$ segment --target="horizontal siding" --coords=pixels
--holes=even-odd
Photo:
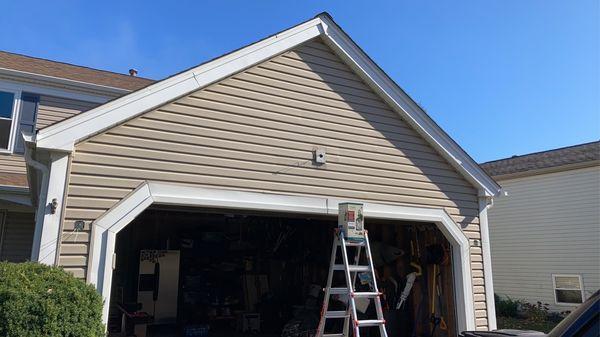
[[[489,213],[490,232],[495,292],[532,302],[541,301],[549,304],[553,310],[564,310],[571,307],[555,305],[551,274],[582,274],[586,295],[590,295],[600,287],[600,198],[600,167],[593,167],[500,181],[501,185],[509,192],[507,197],[498,198]]]
[[[65,218],[60,264],[83,274],[87,267],[87,247],[91,222],[120,200],[144,180],[191,184],[198,186],[288,194],[326,196],[395,204],[414,205],[445,209],[471,239],[479,238],[478,203],[476,190],[323,44],[313,42],[147,113],[77,145],[72,161]],[[475,274],[474,283],[478,318],[485,318],[484,280],[481,265],[481,248],[474,248],[471,258]],[[312,151],[317,147],[326,147],[328,157],[326,166],[313,166]],[[73,233],[73,222],[80,219],[87,221],[83,233]]]
[[[78,100],[62,98],[44,95],[41,94],[38,108],[36,124],[36,128],[39,129],[63,120],[72,116],[91,109],[99,105],[98,103],[87,102]]]
[[[4,172],[9,173],[18,173],[22,174],[26,173],[26,169],[24,157],[22,155],[6,154],[0,154],[0,174]]]
[[[33,235],[35,224],[34,217],[34,213],[8,211],[4,210],[0,210],[0,212],[6,212],[6,217],[3,228],[0,222],[0,235],[2,243],[0,247],[0,261],[21,262],[30,260]]]

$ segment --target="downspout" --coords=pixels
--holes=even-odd
[[[41,187],[40,192],[38,195],[38,204],[35,216],[35,227],[30,261],[38,261],[39,257],[42,232],[43,228],[43,221],[45,213],[49,178],[49,170],[47,166],[42,163],[35,160],[31,157],[31,152],[30,145],[35,143],[32,135],[23,135],[25,142],[25,157],[26,163],[41,173]],[[32,194],[36,192],[30,190]]]
[[[479,196],[479,210],[481,242],[482,248],[485,289],[488,329],[491,330],[496,330],[497,328],[494,292],[492,267],[491,256],[491,250],[488,218],[487,214],[489,209],[493,207],[493,197],[487,196]],[[501,191],[499,195],[504,195],[505,191]]]

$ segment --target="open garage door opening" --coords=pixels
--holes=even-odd
[[[337,218],[325,216],[305,216],[277,213],[242,212],[236,210],[160,207],[152,207],[145,211],[117,234],[108,323],[109,333],[114,336],[280,336],[290,337],[312,336],[318,326]],[[382,293],[388,336],[430,335],[433,329],[435,336],[452,336],[456,334],[455,304],[451,245],[433,223],[366,219],[365,225],[369,233],[373,258],[377,271],[379,289]],[[404,305],[397,309],[408,274],[419,271],[418,276]],[[341,296],[330,301],[330,308],[345,308],[345,298]],[[373,309],[373,302],[360,305],[365,316]],[[326,331],[341,331],[334,320],[326,326]],[[380,332],[361,329],[361,336],[378,336]]]

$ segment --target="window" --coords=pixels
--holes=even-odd
[[[582,280],[580,275],[552,275],[553,279],[553,283],[555,296],[555,300],[556,304],[563,304],[574,305],[578,304],[583,303],[584,299],[583,288]]]
[[[31,94],[22,92],[18,90],[0,88],[0,152],[8,152],[23,153],[24,151],[22,132],[26,132],[30,133],[34,132],[39,99],[38,95]]]
[[[11,145],[12,128],[14,115],[15,93],[12,92],[0,91],[0,150],[9,150]]]

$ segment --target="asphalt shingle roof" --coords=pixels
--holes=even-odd
[[[12,53],[4,51],[0,51],[0,68],[8,69],[72,80],[111,87],[124,89],[132,91],[140,89],[156,81],[150,79],[107,71],[60,62]]]
[[[479,165],[490,175],[497,176],[520,173],[530,171],[539,170],[566,165],[596,161],[600,161],[600,141],[594,142],[529,154],[518,156],[487,162]]]

